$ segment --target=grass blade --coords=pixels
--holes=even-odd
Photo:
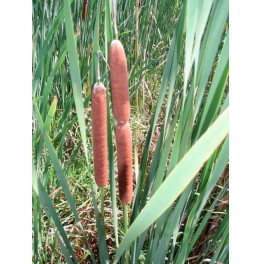
[[[206,86],[218,48],[223,31],[227,22],[228,14],[228,0],[221,0],[219,1],[215,1],[210,16],[210,20],[207,27],[202,43],[201,51],[199,57],[199,70],[198,87],[197,94],[195,100],[195,118],[200,110],[200,107]]]
[[[82,140],[86,159],[87,164],[88,162],[88,158],[86,140],[85,122],[84,113],[82,93],[81,79],[80,75],[79,64],[77,54],[75,41],[74,36],[74,32],[73,27],[71,10],[70,5],[70,1],[68,0],[64,0],[65,23],[66,27],[66,35],[67,47],[69,58],[70,69],[72,84],[74,98],[76,109]]]

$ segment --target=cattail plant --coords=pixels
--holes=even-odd
[[[125,52],[122,44],[118,39],[111,41],[110,50],[110,71],[111,87],[113,111],[114,116],[118,123],[115,129],[117,150],[118,172],[119,193],[120,199],[123,205],[124,225],[124,232],[126,233],[128,229],[128,203],[131,202],[133,194],[132,159],[132,135],[130,126],[128,121],[130,117],[130,105],[127,63]],[[129,264],[129,250],[126,250],[125,257],[125,263]],[[114,12],[115,34],[117,38],[116,16],[116,12]],[[114,2],[114,8],[115,6],[115,0]]]
[[[118,174],[119,188],[120,198],[121,202],[125,205],[131,201],[132,197],[133,190],[132,183],[132,142],[131,129],[128,121],[130,117],[130,101],[129,96],[128,77],[127,64],[125,52],[123,46],[119,40],[112,40],[110,47],[110,67],[111,87],[113,110],[114,116],[118,123],[116,130],[117,157],[118,161]]]
[[[112,104],[114,117],[118,122],[115,133],[116,133],[117,156],[118,162],[118,178],[120,199],[123,205],[124,231],[126,233],[128,229],[128,203],[131,202],[133,193],[132,170],[132,140],[131,129],[129,124],[130,112],[130,102],[129,91],[128,76],[127,61],[124,49],[122,44],[118,39],[117,21],[116,16],[117,15],[116,8],[116,1],[113,0],[113,17],[115,40],[112,41],[110,47],[110,70],[111,84]],[[127,249],[125,253],[125,263],[129,264],[129,250]]]
[[[102,83],[98,84],[95,84],[92,93],[92,132],[93,140],[94,162],[94,168],[95,178],[96,184],[100,187],[105,187],[108,183],[108,161],[107,138],[107,110],[106,93],[106,89]]]
[[[123,46],[119,40],[112,40],[110,47],[110,66],[111,82],[112,104],[114,117],[118,122],[115,132],[116,137],[118,168],[118,173],[119,191],[120,199],[123,205],[124,231],[126,233],[128,229],[128,203],[131,202],[133,193],[132,168],[132,140],[131,129],[128,121],[130,117],[130,101],[129,94],[128,75],[126,55]],[[126,250],[125,257],[125,263],[129,264],[129,250]]]
[[[122,44],[118,39],[117,21],[116,0],[112,0],[113,12],[113,19],[115,39],[110,43],[110,76],[112,100],[113,114],[118,123],[115,132],[116,136],[118,171],[119,195],[123,205],[124,227],[124,232],[126,233],[128,229],[128,203],[130,203],[132,199],[133,193],[132,166],[132,135],[130,126],[128,122],[130,117],[130,101],[129,94],[128,75],[127,62],[124,48]],[[129,250],[126,250],[125,257],[125,263],[129,264]]]
[[[132,144],[131,129],[128,121],[130,117],[130,101],[129,92],[128,75],[127,62],[125,52],[122,43],[118,40],[112,40],[110,47],[110,65],[111,87],[112,98],[113,112],[114,116],[118,123],[116,130],[117,157],[118,159],[118,175],[119,187],[120,199],[122,204],[126,205],[131,201],[133,192],[132,181]]]

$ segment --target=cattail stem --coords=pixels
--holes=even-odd
[[[116,1],[118,0],[112,0],[113,8],[113,18],[114,30],[115,38],[118,39],[118,35],[117,24],[117,19],[116,14],[117,16],[117,11],[116,4],[117,6]]]
[[[123,207],[123,215],[124,229],[124,233],[126,234],[128,230],[128,204],[124,204]],[[129,249],[127,249],[125,255],[125,262],[123,263],[129,264]]]
[[[136,20],[135,35],[135,54],[136,60],[138,60],[139,54],[139,0],[137,0],[136,3],[136,12],[135,16]]]
[[[102,223],[104,226],[105,221],[104,223],[104,189],[102,186],[100,189],[100,194],[101,208],[101,215]]]
[[[138,181],[139,170],[138,159],[138,153],[137,146],[138,142],[136,133],[135,132],[134,139],[134,164],[135,176],[135,180],[137,184]]]
[[[139,0],[137,0],[136,3],[136,14],[135,18],[136,17],[135,40],[135,55],[136,61],[138,61],[139,53]],[[136,91],[136,106],[138,112],[139,99],[139,96],[138,89]]]
[[[98,84],[102,83],[101,82],[100,75],[100,60],[99,62],[100,57],[100,53],[98,50],[98,63],[97,67],[98,65],[97,74]]]
[[[124,220],[123,218],[124,222],[124,233],[126,233],[128,229],[128,204],[124,204],[123,207],[123,216]]]
[[[136,61],[138,61],[139,55],[139,10],[140,0],[136,0],[136,9],[135,16],[136,20],[135,41],[135,55]],[[135,132],[134,137],[134,164],[136,179],[136,183],[137,181],[138,174],[139,172],[138,163],[137,144],[137,135]],[[139,109],[139,89],[137,89],[136,92],[136,110],[138,113]]]

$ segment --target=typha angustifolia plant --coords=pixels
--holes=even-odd
[[[113,112],[114,116],[117,121],[117,125],[115,130],[117,150],[118,181],[119,187],[119,194],[123,209],[124,232],[126,233],[128,229],[128,205],[132,200],[133,194],[133,190],[132,145],[132,137],[131,128],[129,123],[130,115],[130,103],[128,79],[127,59],[124,48],[118,37],[118,33],[116,19],[117,12],[116,7],[116,0],[113,0],[113,19],[115,39],[110,43],[110,74],[111,88]],[[129,250],[126,250],[125,259],[126,263],[129,263]]]

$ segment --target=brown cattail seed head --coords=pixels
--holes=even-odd
[[[96,184],[100,187],[105,187],[108,183],[108,160],[107,137],[107,111],[106,92],[106,88],[101,84],[95,84],[92,93],[92,134],[93,140],[94,162],[94,168],[95,178]]]
[[[133,191],[133,184],[132,153],[132,135],[130,126],[128,122],[126,123],[117,123],[115,134],[116,134],[117,153],[118,167],[118,175],[119,191],[120,199],[123,204],[127,204],[132,201]]]
[[[127,64],[125,52],[123,46],[119,40],[112,40],[110,47],[110,69],[111,89],[112,97],[113,111],[115,118],[118,122],[127,122],[130,117],[130,103],[129,94],[128,77]]]

